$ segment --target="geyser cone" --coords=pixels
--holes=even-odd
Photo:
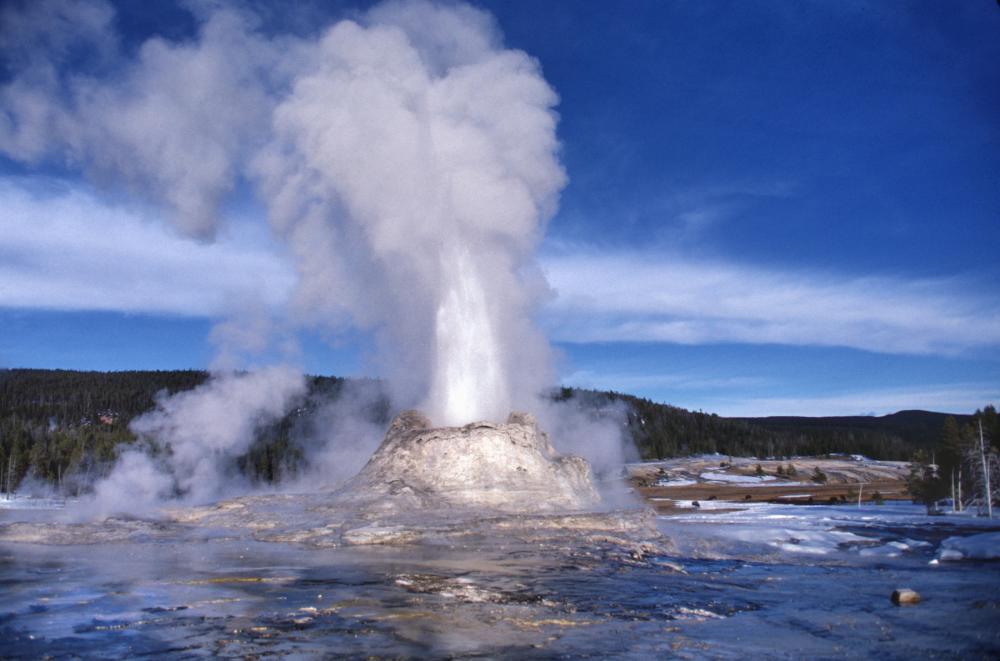
[[[397,503],[420,508],[455,507],[481,508],[509,513],[533,513],[592,509],[601,502],[592,482],[590,466],[584,459],[573,456],[559,456],[531,416],[523,413],[512,413],[505,424],[478,422],[459,427],[432,428],[428,418],[416,411],[405,411],[393,421],[382,444],[359,474],[343,489],[342,494],[360,500],[378,500],[389,510]]]

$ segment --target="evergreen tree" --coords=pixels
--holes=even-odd
[[[910,465],[910,470],[907,480],[907,489],[914,502],[920,502],[927,507],[928,512],[934,511],[936,502],[947,495],[948,487],[941,478],[935,465],[930,462],[926,452],[921,449],[916,452]]]

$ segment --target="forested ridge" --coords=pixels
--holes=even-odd
[[[947,418],[952,417],[964,425],[972,416],[922,411],[904,411],[885,416],[728,418],[699,411],[692,411],[630,395],[613,392],[585,391],[564,388],[558,397],[590,400],[595,407],[620,402],[626,406],[628,431],[643,460],[715,452],[737,456],[778,457],[801,455],[822,455],[835,453],[862,454],[874,459],[909,460],[917,448],[932,449],[939,441],[942,428]]]
[[[62,370],[12,369],[0,371],[0,490],[16,489],[26,478],[57,485],[63,492],[77,493],[110,468],[122,444],[137,442],[129,426],[133,419],[154,407],[158,393],[166,395],[196,387],[209,379],[206,371],[173,371],[86,372]],[[918,449],[932,451],[941,441],[947,414],[922,411],[906,411],[883,417],[809,418],[725,418],[711,413],[696,412],[624,394],[563,388],[553,392],[553,399],[570,403],[598,415],[621,416],[627,433],[643,460],[712,452],[740,456],[785,456],[839,453],[861,454],[878,459],[910,460]],[[321,405],[339,397],[346,380],[335,377],[308,377],[308,393],[284,419],[261,428],[251,449],[237,460],[238,469],[255,480],[274,481],[296,470],[303,458],[294,430]],[[375,402],[371,416],[388,423],[388,402]],[[953,416],[956,425],[968,426],[971,416]]]
[[[209,378],[208,372],[195,370],[106,372],[30,369],[0,370],[0,491],[16,490],[26,479],[57,485],[62,492],[75,493],[87,489],[95,478],[107,473],[123,445],[133,444],[138,440],[129,426],[134,419],[154,408],[157,398],[197,387]],[[295,426],[326,400],[336,399],[345,380],[335,377],[308,377],[309,393],[283,420],[258,428],[256,440],[246,454],[237,459],[237,468],[252,479],[271,482],[296,469],[302,460],[301,452],[292,439]]]

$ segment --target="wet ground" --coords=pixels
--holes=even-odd
[[[124,543],[63,545],[8,543],[0,545],[0,657],[237,657],[268,656],[339,657],[640,658],[996,658],[1000,653],[1000,563],[978,561],[931,564],[943,537],[981,531],[983,522],[923,517],[914,508],[845,508],[760,506],[716,515],[699,511],[660,520],[660,528],[678,542],[678,557],[638,559],[540,547],[513,539],[407,547],[308,548],[293,544],[249,541],[225,531],[131,539]],[[912,587],[924,597],[918,606],[896,607],[888,597],[898,587]],[[687,573],[679,573],[658,560],[680,561]],[[0,524],[15,515],[2,512]]]

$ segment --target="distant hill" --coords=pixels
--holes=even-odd
[[[930,448],[939,442],[944,421],[951,414],[922,411],[904,411],[881,417],[792,417],[726,418],[711,413],[695,412],[620,393],[563,389],[560,397],[579,399],[593,407],[608,406],[617,401],[625,404],[630,435],[643,460],[715,452],[736,456],[776,457],[802,455],[821,455],[837,453],[862,454],[877,459],[909,460],[917,448]],[[960,426],[972,419],[967,415],[953,415]]]
[[[953,417],[960,426],[972,419],[972,415],[954,414],[917,410],[906,410],[882,416],[847,416],[813,417],[777,416],[754,418],[737,418],[770,430],[862,430],[868,432],[882,432],[898,436],[915,446],[929,447],[939,440],[942,427],[946,418]]]
[[[82,489],[111,466],[121,445],[137,441],[129,426],[132,420],[153,407],[158,393],[188,390],[205,382],[209,375],[203,371],[156,371],[88,372],[62,370],[0,369],[0,491],[16,486],[29,476],[44,482],[58,483],[72,492]],[[621,393],[564,388],[553,391],[553,399],[623,424],[626,442],[634,445],[643,460],[715,452],[737,456],[775,457],[839,453],[862,454],[878,459],[909,460],[917,448],[930,448],[939,442],[946,414],[924,411],[905,411],[881,417],[797,417],[725,418],[714,414],[690,411]],[[236,468],[256,480],[273,481],[296,470],[304,455],[296,443],[295,425],[306,423],[321,404],[338,398],[347,380],[335,377],[309,377],[309,392],[285,419],[258,431],[258,439],[245,456],[238,458]],[[371,409],[378,422],[388,422],[388,403],[383,401]],[[971,416],[955,415],[960,426],[965,424]]]

